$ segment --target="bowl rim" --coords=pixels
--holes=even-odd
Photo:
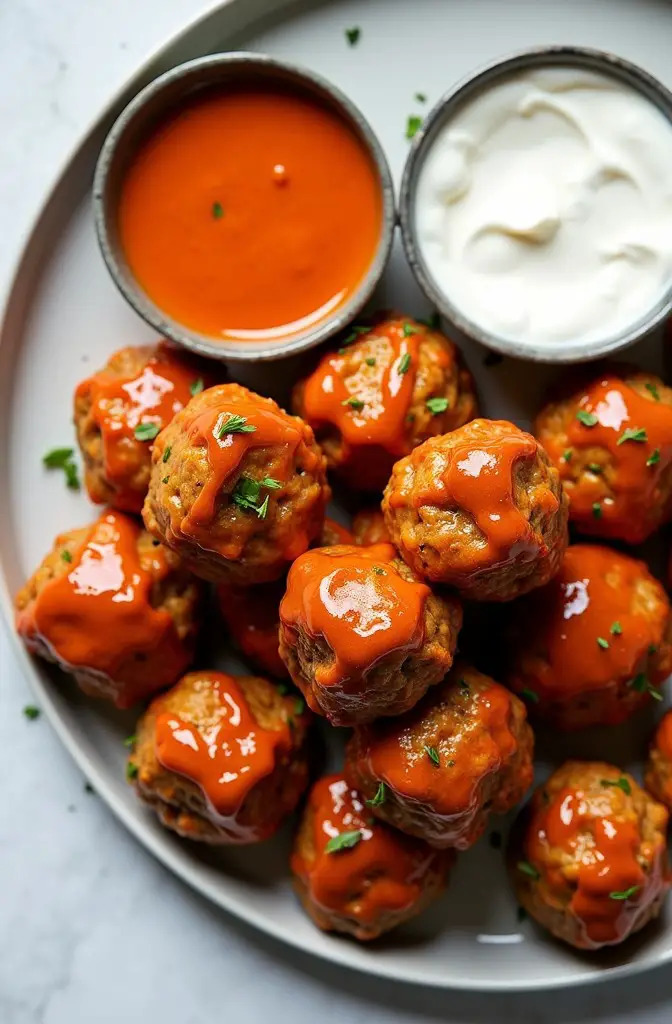
[[[93,185],[93,212],[97,240],[108,271],[115,285],[134,311],[153,328],[174,343],[205,358],[241,362],[261,362],[289,357],[316,347],[346,329],[369,301],[389,262],[397,219],[395,192],[391,171],[381,143],[367,119],[352,100],[325,77],[301,65],[265,54],[242,50],[206,55],[176,65],[155,78],[135,95],[118,116],[106,136],[97,159]],[[190,81],[204,70],[212,72],[212,84],[217,85],[217,70],[239,67],[243,71],[255,66],[316,93],[322,93],[353,129],[372,161],[379,184],[381,203],[381,222],[379,240],[368,270],[348,300],[318,324],[291,338],[249,343],[214,339],[189,328],[160,307],[144,292],[124,258],[110,225],[115,208],[109,197],[113,160],[135,122],[147,105],[174,83],[183,81],[188,92]],[[172,97],[165,109],[166,114],[179,98]]]
[[[523,342],[490,332],[466,316],[435,283],[423,260],[415,231],[415,194],[422,167],[438,132],[459,108],[494,83],[524,70],[547,67],[575,67],[599,73],[628,85],[659,109],[672,124],[672,93],[661,81],[638,65],[612,53],[594,48],[560,44],[539,46],[516,51],[481,66],[444,93],[428,113],[414,139],[404,167],[398,202],[402,243],[407,261],[421,290],[457,332],[503,355],[534,362],[573,364],[601,358],[631,346],[660,326],[672,313],[672,276],[665,292],[647,312],[624,330],[612,335],[590,339],[582,344],[571,346],[564,342]]]

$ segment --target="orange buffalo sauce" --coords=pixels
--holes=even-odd
[[[418,650],[424,641],[424,606],[431,589],[418,582],[405,580],[390,561],[398,556],[392,545],[383,543],[366,548],[343,545],[309,551],[297,558],[289,572],[286,592],[280,606],[281,629],[288,644],[294,644],[300,630],[314,638],[323,638],[333,654],[333,660],[315,666],[315,681],[318,686],[337,688],[346,692],[357,688],[381,659],[392,652]],[[311,694],[305,697],[311,703]]]
[[[131,269],[151,300],[188,327],[214,338],[255,340],[286,336],[319,322],[348,300],[367,273],[377,247],[382,221],[382,201],[379,177],[367,150],[346,122],[328,106],[299,92],[260,89],[200,94],[182,107],[145,142],[132,163],[122,187],[118,217],[121,243]]]
[[[162,766],[189,779],[200,787],[217,823],[239,841],[263,838],[235,820],[247,796],[256,785],[272,773],[281,755],[291,750],[292,743],[289,725],[283,721],[275,731],[262,728],[253,716],[241,687],[233,677],[219,672],[199,673],[199,685],[216,696],[217,708],[205,721],[193,722],[186,710],[179,716],[170,711],[158,712],[155,729],[155,746],[157,758]]]
[[[377,822],[368,814],[357,791],[350,788],[341,775],[330,775],[319,780],[310,792],[308,812],[312,817],[314,853],[307,859],[304,851],[296,848],[292,856],[292,869],[307,885],[311,899],[319,906],[334,914],[352,919],[373,930],[378,922],[387,915],[399,914],[413,907],[423,895],[423,884],[429,872],[437,869],[441,855],[427,846]],[[329,840],[345,832],[359,832],[359,839],[354,846],[329,853],[325,849]]]

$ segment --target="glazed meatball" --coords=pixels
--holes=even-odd
[[[346,779],[363,794],[374,816],[439,848],[467,849],[482,835],[490,813],[505,814],[522,798],[532,782],[533,734],[526,720],[525,706],[517,697],[490,678],[463,663],[456,665],[446,678],[406,715],[356,728],[346,752]]]
[[[100,504],[108,504],[123,511],[140,514],[149,485],[151,466],[151,441],[189,401],[193,391],[203,388],[206,371],[201,363],[183,356],[162,343],[152,346],[124,348],[114,354],[104,368],[77,385],[74,398],[74,420],[85,467],[85,483],[91,500]]]
[[[661,720],[655,732],[650,748],[645,777],[645,785],[654,797],[663,803],[668,809],[672,809],[672,711],[668,711]]]
[[[508,422],[478,419],[451,433],[428,440],[396,464],[384,494],[383,505],[386,526],[402,557],[420,578],[456,587],[464,596],[475,600],[508,601],[546,583],[557,571],[567,543],[567,500],[562,491],[558,473],[535,438]]]
[[[580,386],[546,405],[537,417],[535,432],[559,472],[569,500],[570,521],[583,533],[622,540],[635,544],[643,541],[672,516],[672,391],[655,375],[613,366],[584,386]]]
[[[217,588],[219,606],[231,638],[256,670],[277,678],[287,678],[287,669],[279,654],[279,605],[285,591],[285,580],[251,587],[223,585]]]
[[[527,699],[534,714],[554,727],[566,730],[621,723],[653,698],[661,699],[657,689],[672,671],[672,624],[669,601],[661,584],[652,576],[643,562],[599,545],[578,544],[568,547],[558,574],[549,584],[510,607],[511,626],[507,638],[511,656],[506,682],[516,692]]]
[[[383,490],[394,462],[430,436],[458,427],[477,414],[473,380],[463,364],[458,349],[440,332],[408,317],[380,316],[372,326],[354,328],[342,349],[323,357],[316,370],[296,386],[292,406],[314,429],[327,457],[329,468],[339,473],[349,486],[358,490]]]
[[[398,832],[372,819],[358,793],[350,787],[340,773],[321,778],[312,788],[296,839],[291,861],[297,893],[306,911],[319,928],[351,935],[361,941],[374,939],[420,913],[443,890],[452,858],[448,851],[437,851],[421,841]]]
[[[153,807],[163,825],[184,837],[214,844],[250,844],[269,838],[297,804],[308,782],[308,768],[306,756],[307,714],[296,714],[296,698],[282,696],[277,688],[262,678],[244,676],[234,677],[214,670],[188,673],[172,689],[154,700],[138,723],[134,748],[128,761],[127,776],[142,799]]]
[[[667,811],[644,792],[631,776],[606,763],[569,761],[557,770],[535,793],[513,829],[508,854],[510,874],[517,898],[526,911],[554,936],[581,950],[592,950],[619,943],[657,916],[669,884],[666,841]]]
[[[298,418],[287,415],[273,400],[261,397],[236,384],[223,384],[197,394],[161,433],[154,444],[152,476],[142,515],[148,530],[177,553],[198,576],[216,582],[248,585],[280,579],[290,563],[320,535],[329,494],[325,473],[325,460],[309,427]]]
[[[120,708],[127,708],[175,682],[192,660],[201,601],[201,584],[183,570],[174,554],[154,541],[132,518],[118,512],[104,512],[93,526],[72,530],[57,537],[53,549],[16,597],[17,629],[27,648],[74,676],[81,689],[89,695],[109,699]]]
[[[332,546],[340,544],[347,544],[351,545],[355,543],[353,535],[351,531],[332,518],[326,516],[318,546]]]
[[[413,706],[430,686],[442,679],[451,664],[462,617],[460,605],[453,597],[435,595],[399,560],[392,545],[382,544],[368,547],[338,546],[313,550],[298,558],[288,574],[287,589],[280,606],[280,654],[294,683],[301,689],[311,709],[327,717],[332,725],[347,726],[370,721],[380,716],[399,714]]]
[[[356,544],[367,545],[390,541],[382,510],[379,506],[373,506],[362,510],[353,517],[352,530]]]

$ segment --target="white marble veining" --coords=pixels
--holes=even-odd
[[[31,723],[20,712],[32,699],[0,626],[0,770],[3,799],[0,821],[0,1024],[132,1024],[149,1021],[171,1024],[272,1020],[276,1022],[342,1024],[401,1024],[405,1022],[580,1024],[584,1022],[662,1024],[672,1019],[672,972],[662,970],[631,981],[548,996],[491,998],[422,990],[352,974],[283,947],[211,907],[167,873],[123,829],[94,795],[85,791],[84,782],[43,717]],[[140,59],[189,18],[213,5],[199,0],[0,0],[0,60],[4,87],[0,96],[0,287],[4,289],[25,232],[52,177],[84,127]]]

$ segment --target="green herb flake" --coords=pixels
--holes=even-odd
[[[629,684],[634,691],[641,693],[648,693],[652,699],[659,701],[663,701],[663,696],[649,681],[645,673],[638,673]]]
[[[278,693],[283,696],[288,694],[289,688],[287,684],[283,683],[278,683],[276,687]]]
[[[647,649],[647,652],[650,656],[656,654],[658,650],[658,647],[654,644],[650,644]]]
[[[657,386],[652,382],[647,382],[645,385],[646,389],[650,392],[655,401],[660,401],[660,395]]]
[[[194,396],[202,392],[204,388],[204,380],[201,378],[197,378],[199,379],[194,380],[190,386],[190,392],[192,396]]]
[[[587,466],[588,471],[595,475],[601,475],[602,471],[602,466],[596,463],[589,463]]]
[[[517,863],[517,867],[520,872],[535,880],[539,880],[540,875],[539,871],[528,861],[522,860]]]
[[[365,403],[360,399],[355,396],[350,396],[349,398],[342,401],[341,405],[349,407],[356,411],[361,411],[364,407]]]
[[[628,777],[622,776],[615,780],[605,779],[601,779],[601,786],[604,788],[612,787],[619,788],[627,795],[631,795],[632,790]]]
[[[402,375],[407,373],[411,365],[411,355],[407,352],[402,355],[402,356],[399,362],[398,367],[398,373]]]
[[[436,748],[432,746],[424,745],[424,751],[427,756],[434,766],[439,767],[440,765],[440,759],[439,754]]]
[[[423,122],[423,118],[421,116],[413,114],[415,115],[409,115],[407,119],[405,135],[406,139],[411,140],[413,139],[422,126]]]
[[[213,219],[217,220],[221,219],[224,215],[224,209],[221,203],[217,201],[215,201],[212,206],[212,215]]]
[[[573,451],[571,448],[565,450],[562,456],[563,461],[569,463],[573,456]]]
[[[376,361],[375,357],[367,357],[365,360],[366,365],[370,367],[372,367],[376,365]]]
[[[598,422],[598,418],[595,414],[583,409],[579,409],[576,414],[576,419],[586,427],[594,427]]]
[[[293,710],[295,715],[300,716],[304,714],[305,708],[305,703],[302,697],[297,697],[294,701]]]
[[[414,99],[419,103],[425,103],[427,100],[427,95],[421,92],[416,92],[414,95]]]
[[[125,738],[123,742],[125,747],[131,749],[135,744],[137,739],[136,735],[130,735]]]
[[[160,431],[160,428],[158,424],[150,422],[142,422],[135,427],[134,432],[135,439],[142,442],[150,441],[157,437]]]
[[[605,650],[609,648],[609,642],[605,638],[598,636],[596,639],[597,644],[601,649]]]
[[[456,762],[452,759],[447,762],[447,766],[451,768],[454,767]]]
[[[361,36],[361,28],[357,26],[345,29],[345,35],[347,42],[349,46],[354,47],[358,42]]]
[[[259,519],[265,519],[266,517],[269,505],[269,497],[267,494],[261,505],[257,509],[257,514]]]
[[[648,440],[647,431],[643,428],[626,428],[617,441],[617,447],[629,441],[643,443]]]
[[[45,467],[50,468],[64,468],[67,462],[71,461],[74,455],[74,450],[71,448],[57,448],[50,451],[44,455],[42,460]]]
[[[521,690],[521,696],[527,700],[533,703],[539,703],[539,695],[533,690],[529,688],[524,688],[526,689]]]
[[[602,517],[602,508],[600,502],[594,502],[592,506],[592,513],[594,518],[599,519]]]
[[[656,447],[648,458],[646,462],[646,467],[651,467],[657,465],[660,461],[660,449]]]
[[[443,397],[435,397],[427,399],[426,406],[433,415],[441,414],[447,410],[449,406],[449,402],[447,398]]]
[[[639,891],[640,887],[639,885],[634,885],[623,891],[613,891],[609,893],[609,898],[613,900],[620,901],[628,900]]]
[[[376,807],[383,805],[386,799],[387,792],[385,783],[381,781],[379,784],[374,797],[365,801],[368,806]]]
[[[164,450],[162,458],[162,461],[164,464],[169,460],[172,449],[171,446],[167,446]]]
[[[137,765],[133,762],[129,761],[126,766],[126,777],[128,781],[134,780],[138,776],[139,770]]]
[[[23,713],[26,718],[31,721],[35,720],[40,717],[41,711],[37,706],[33,705],[26,705],[23,709]]]
[[[247,423],[247,418],[236,414],[228,414],[228,418],[224,419],[220,417],[221,422],[216,425],[214,432],[217,439],[221,439],[224,435],[239,433],[248,433],[256,431],[256,426]]]
[[[169,476],[166,476],[162,478],[162,484],[167,485],[169,482]]]
[[[63,550],[61,553],[61,557],[64,562],[68,563],[72,563],[72,554],[67,550]]]
[[[269,497],[267,494],[261,503],[259,504],[263,482],[259,482],[249,477],[241,476],[238,481],[236,487],[232,493],[231,500],[240,508],[246,510],[254,511],[260,519],[265,518],[267,514],[269,505]]]
[[[75,490],[79,490],[80,486],[79,476],[77,467],[74,462],[69,462],[65,464],[64,469],[66,481],[66,486],[70,489]]]
[[[385,571],[381,568],[377,566],[374,566],[372,571],[376,574],[379,575],[385,575]]]
[[[415,334],[419,333],[418,328],[408,322],[405,322],[403,328],[403,337],[409,337]]]
[[[281,482],[274,478],[264,477],[261,482],[261,485],[269,489],[275,490],[280,488],[282,486]]]
[[[621,625],[619,621],[614,621],[610,627],[610,633],[615,636],[621,635],[623,631]]]
[[[362,834],[361,830],[353,830],[344,832],[330,838],[325,847],[325,853],[330,854],[349,849],[357,845],[362,838]]]

